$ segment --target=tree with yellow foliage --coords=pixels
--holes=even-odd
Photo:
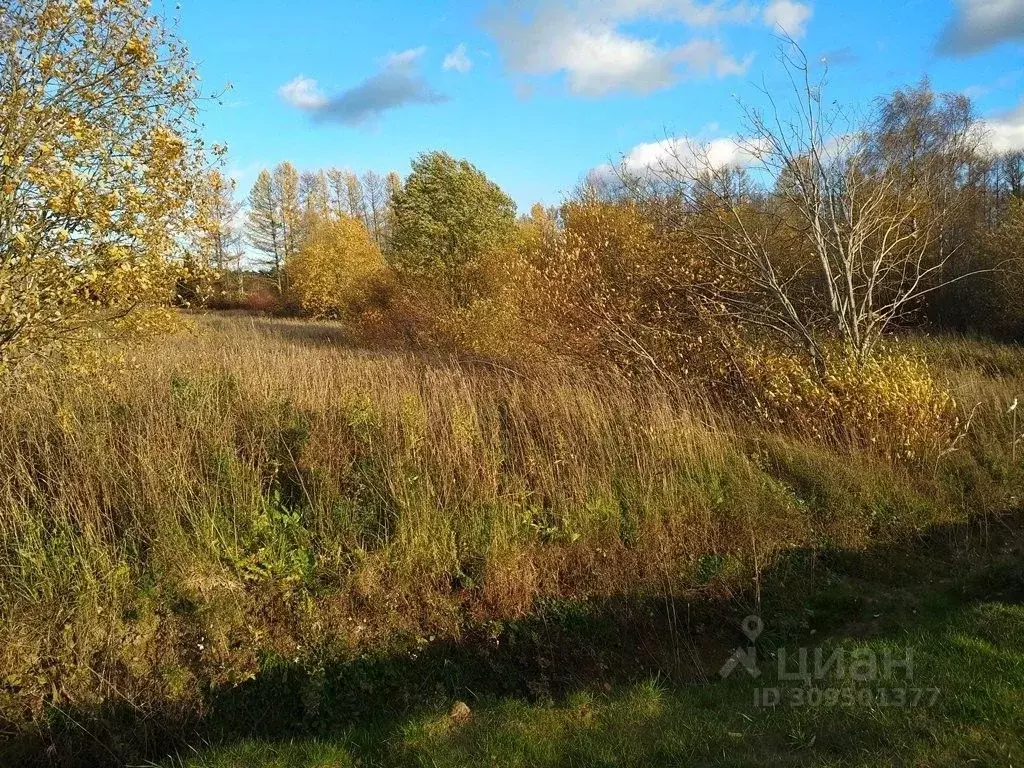
[[[185,49],[142,0],[19,0],[0,9],[0,369],[11,369],[25,361],[65,355],[111,328],[145,328],[146,311],[166,304],[199,216],[192,202],[206,162],[195,119],[196,79]]]
[[[235,181],[223,174],[220,169],[214,168],[204,175],[204,183],[197,191],[195,201],[198,219],[193,248],[184,259],[184,272],[177,280],[176,301],[181,306],[206,306],[215,296],[222,299],[229,290],[241,292],[240,266],[243,256],[241,239],[236,220],[242,205],[234,197]],[[233,270],[237,280],[232,288],[227,284],[228,274]]]
[[[220,273],[228,269],[236,259],[239,249],[239,237],[236,225],[236,219],[241,207],[234,197],[235,185],[234,180],[226,176],[218,169],[213,169],[206,176],[206,182],[197,201],[202,218],[199,245],[203,255],[203,262]]]
[[[349,215],[311,217],[302,247],[286,266],[291,287],[299,298],[304,309],[314,315],[324,317],[339,317],[345,315],[349,308],[361,300],[370,279],[384,270],[385,265],[379,249],[364,225]]]

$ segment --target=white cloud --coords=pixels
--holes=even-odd
[[[445,70],[453,70],[463,74],[467,73],[472,69],[473,63],[467,53],[467,49],[465,44],[460,44],[446,55],[441,66]]]
[[[993,151],[999,153],[1024,150],[1024,99],[1015,109],[1003,114],[985,119],[983,123],[987,131],[987,143]]]
[[[970,55],[1004,42],[1024,39],[1024,3],[1020,0],[956,0],[958,8],[957,13],[944,30],[939,42],[939,52],[955,55]]]
[[[738,61],[727,54],[719,42],[706,40],[695,40],[680,47],[674,54],[679,61],[685,62],[692,71],[702,75],[713,75],[720,78],[732,75],[740,75],[745,74],[753,60],[752,54],[745,57],[743,61]]]
[[[590,96],[597,96],[616,90],[628,90],[638,93],[647,93],[670,85],[676,79],[671,55],[658,49],[651,41],[630,39],[608,29],[594,31],[576,31],[569,34],[559,51],[558,68],[567,70],[570,89],[575,93]]]
[[[602,5],[606,7],[609,14],[623,18],[645,16],[664,18],[674,20],[695,27],[711,27],[728,23],[749,23],[758,17],[756,7],[747,2],[730,2],[726,0],[714,0],[710,2],[699,2],[693,0],[597,0],[590,0],[590,5]]]
[[[411,49],[397,53],[390,53],[385,59],[385,69],[406,69],[412,66],[425,54],[427,49],[424,45],[417,48]]]
[[[800,38],[805,34],[807,24],[813,14],[813,10],[809,5],[789,0],[774,0],[764,9],[763,16],[764,23],[771,28],[781,31],[793,38]]]
[[[285,102],[297,108],[311,110],[323,107],[327,102],[326,96],[320,91],[316,80],[300,75],[279,88],[278,93]]]
[[[598,96],[617,91],[646,93],[668,87],[684,76],[723,77],[745,73],[752,57],[738,58],[729,53],[717,38],[696,37],[685,44],[673,47],[629,31],[627,25],[650,21],[682,24],[692,28],[713,28],[725,24],[753,24],[763,13],[747,2],[679,0],[551,0],[528,3],[525,13],[519,3],[491,14],[486,25],[497,41],[508,69],[516,74],[531,76],[564,74],[569,90],[579,95]],[[775,0],[774,4],[785,4],[789,26],[800,32],[810,14],[810,7],[788,0]]]
[[[624,166],[632,172],[643,175],[658,170],[673,170],[679,172],[696,172],[703,169],[714,170],[743,167],[755,161],[755,156],[733,137],[721,137],[705,142],[700,142],[688,137],[673,137],[659,142],[637,145],[624,159]]]
[[[616,166],[605,164],[593,169],[587,176],[592,182],[599,183],[614,180],[619,172],[641,179],[646,179],[675,174],[682,176],[695,175],[703,171],[746,167],[757,161],[757,153],[733,137],[721,137],[703,142],[688,136],[675,136],[660,141],[640,144],[629,151]]]
[[[769,156],[767,144],[762,141],[747,142],[728,136],[704,140],[685,135],[669,137],[659,141],[638,144],[625,154],[617,164],[601,164],[590,171],[588,178],[594,183],[614,182],[619,172],[641,179],[650,179],[675,174],[685,177],[706,171],[755,166],[764,158]],[[1017,107],[1005,113],[988,117],[982,121],[986,134],[986,144],[992,152],[1024,151],[1024,98]],[[823,146],[823,154],[826,160],[841,158],[861,147],[853,134],[839,134],[828,139]],[[715,131],[718,126],[713,124],[706,128]]]

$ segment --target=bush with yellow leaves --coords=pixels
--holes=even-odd
[[[920,358],[884,350],[859,365],[853,357],[837,349],[827,358],[824,372],[815,371],[802,357],[792,354],[758,349],[748,351],[737,360],[733,384],[738,384],[740,399],[768,425],[798,432],[829,443],[853,445],[875,451],[894,459],[911,460],[937,456],[951,448],[962,429],[954,399],[934,378],[925,362]]]
[[[360,306],[365,305],[372,288],[372,283],[386,268],[382,255],[363,224],[350,216],[332,215],[311,220],[303,246],[287,266],[290,284],[306,311],[317,317],[348,317],[358,314]]]
[[[715,320],[700,287],[711,281],[723,281],[715,261],[704,256],[684,227],[664,225],[666,211],[632,201],[608,201],[586,195],[561,207],[561,229],[534,224],[534,230],[545,233],[534,257],[539,276],[535,289],[541,310],[536,314],[546,324],[546,341],[555,353],[598,366],[611,364],[626,374],[659,374],[711,380],[725,376],[731,330]]]
[[[565,357],[589,367],[611,367],[628,376],[658,374],[703,387],[711,396],[766,424],[835,444],[859,446],[904,461],[939,455],[953,444],[961,430],[955,402],[931,374],[924,360],[883,350],[860,363],[837,340],[818,369],[808,357],[790,349],[712,301],[724,291],[743,296],[747,288],[688,234],[684,218],[665,223],[674,212],[631,201],[608,201],[586,196],[563,205],[556,217],[538,208],[520,224],[519,258],[507,254],[493,263],[501,267],[476,280],[482,297],[466,307],[432,313],[439,335],[464,350],[517,363]]]
[[[543,326],[536,313],[536,273],[515,247],[492,253],[480,266],[480,273],[475,281],[479,294],[464,307],[441,301],[435,302],[432,308],[432,326],[430,332],[435,342],[474,357],[493,360],[520,369],[534,368],[545,365],[552,359],[541,339]]]
[[[388,285],[381,287],[382,301],[374,302],[362,316],[360,321],[379,317],[408,340],[420,345],[441,349],[458,355],[496,362],[521,370],[545,366],[552,357],[540,340],[545,324],[539,319],[536,295],[538,273],[527,258],[528,246],[522,233],[516,230],[502,244],[491,247],[462,272],[468,296],[456,302],[450,293],[429,280],[406,274],[393,275]]]

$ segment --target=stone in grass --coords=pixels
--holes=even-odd
[[[466,703],[458,700],[452,707],[449,713],[449,720],[455,724],[463,724],[467,722],[471,719],[472,714],[470,709]]]
[[[457,701],[450,709],[447,715],[439,717],[431,721],[426,724],[426,729],[428,733],[434,736],[438,736],[451,733],[455,729],[460,728],[468,723],[471,719],[472,713],[467,704],[461,701]]]

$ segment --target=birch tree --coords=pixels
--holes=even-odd
[[[901,153],[880,151],[874,137],[878,123],[870,117],[856,122],[825,100],[825,74],[815,78],[800,47],[790,42],[781,56],[795,99],[785,111],[765,89],[766,109],[746,108],[747,131],[732,159],[725,163],[708,148],[675,142],[647,180],[625,178],[633,190],[673,195],[684,201],[689,213],[686,220],[708,255],[734,276],[729,291],[707,286],[710,305],[790,341],[806,352],[820,372],[827,366],[823,346],[835,339],[859,362],[867,361],[885,332],[916,307],[923,296],[944,284],[943,267],[952,254],[936,249],[947,208],[935,205],[932,178],[910,179]],[[973,138],[969,126],[956,134],[965,144]]]

